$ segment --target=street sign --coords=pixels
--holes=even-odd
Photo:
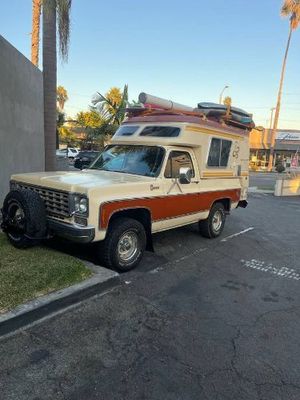
[[[277,140],[288,141],[300,141],[300,132],[286,131],[280,131],[279,129],[276,136]]]

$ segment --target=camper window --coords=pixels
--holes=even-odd
[[[172,151],[169,155],[168,160],[166,165],[165,174],[164,173],[165,178],[178,178],[179,176],[179,171],[181,167],[187,167],[191,169],[192,171],[192,177],[194,177],[195,176],[194,169],[190,154],[188,152],[176,151]]]
[[[232,142],[228,140],[213,138],[211,141],[207,164],[210,167],[227,167],[230,153],[231,146]]]
[[[129,125],[123,125],[116,131],[115,136],[130,136],[132,135],[138,130],[139,126]]]
[[[144,128],[140,134],[140,136],[163,137],[178,137],[180,133],[180,128],[176,127],[166,126],[148,126]]]

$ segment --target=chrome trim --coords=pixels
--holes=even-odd
[[[70,192],[70,208],[72,211],[72,216],[74,215],[87,218],[89,215],[89,200],[87,195],[82,193],[76,192]],[[87,201],[87,211],[83,213],[79,212],[80,211],[75,211],[75,196],[79,196],[81,198],[85,198]]]
[[[12,189],[19,189],[30,190],[36,193],[44,200],[48,216],[54,216],[71,217],[70,202],[70,193],[62,190],[57,190],[52,188],[48,188],[43,186],[32,185],[24,182],[12,181],[10,183]]]

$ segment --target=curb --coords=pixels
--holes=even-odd
[[[94,272],[94,276],[82,282],[46,295],[18,306],[14,309],[4,314],[0,315],[0,337],[8,334],[14,331],[32,323],[42,318],[69,306],[77,303],[94,295],[116,286],[120,283],[120,277],[118,273],[99,266],[97,266],[89,262],[85,262],[85,265]]]

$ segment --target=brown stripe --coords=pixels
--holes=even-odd
[[[107,228],[109,220],[114,213],[121,210],[140,208],[145,208],[150,210],[152,222],[172,218],[178,217],[203,211],[210,209],[212,204],[217,200],[224,199],[229,199],[233,202],[239,201],[240,197],[240,189],[230,189],[232,190],[215,191],[200,193],[183,194],[146,198],[118,200],[101,204],[100,210],[100,228]]]

